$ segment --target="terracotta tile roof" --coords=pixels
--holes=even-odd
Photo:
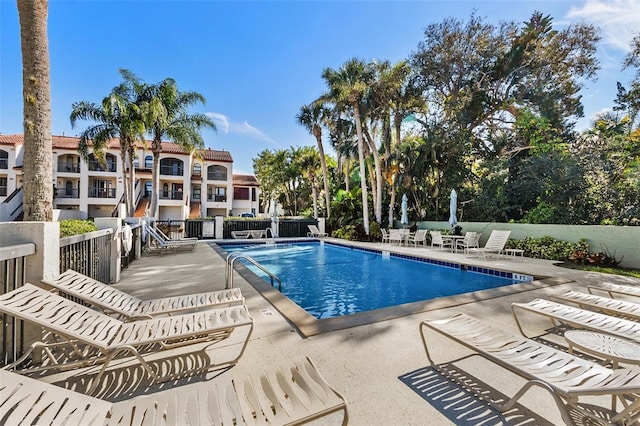
[[[255,186],[259,188],[260,184],[256,177],[252,175],[238,175],[234,174],[232,177],[232,183],[233,185],[244,186]]]
[[[77,150],[79,141],[79,137],[61,136],[52,135],[52,149],[62,149]],[[210,161],[233,162],[231,154],[227,151],[223,151],[207,149],[200,151],[203,158]],[[19,134],[9,135],[0,134],[0,145],[8,145],[15,146],[23,144],[23,135]],[[170,142],[162,142],[163,153],[186,155],[188,153],[177,144]],[[107,144],[108,149],[119,149],[119,138],[113,138]],[[146,144],[141,142],[136,143],[139,149],[143,148],[150,149],[152,141],[146,141]]]

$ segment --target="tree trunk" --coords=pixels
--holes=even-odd
[[[318,197],[315,179],[311,181],[312,189],[313,206],[314,218],[316,219],[318,218],[318,214],[317,201]]]
[[[330,198],[327,167],[321,135],[320,126],[316,126],[318,130],[316,132],[316,128],[314,128],[314,134],[316,137],[320,158],[323,176],[323,181],[325,196],[327,218],[331,217],[330,216]],[[317,213],[315,217],[317,218]]]
[[[368,196],[366,180],[366,172],[364,156],[364,148],[362,126],[358,102],[354,102],[353,106],[354,108],[354,113],[356,124],[358,151],[360,171],[360,179],[362,195],[362,202],[363,222],[365,233],[369,236],[369,219]]]
[[[133,160],[135,156],[135,141],[132,141],[129,145],[128,149],[127,164],[129,171],[128,177],[129,179],[129,194],[131,202],[130,207],[128,211],[128,217],[133,217],[135,214],[136,205],[135,188],[135,169],[133,166]]]
[[[158,212],[159,200],[159,174],[160,156],[162,151],[161,140],[154,140],[153,145],[153,153],[152,176],[152,190],[151,201],[149,215],[157,220],[159,211]]]
[[[378,223],[381,224],[382,222],[382,180],[381,161],[379,153],[376,148],[375,143],[367,131],[367,141],[374,160],[375,178],[374,182],[372,184],[372,190],[375,183],[374,204],[374,214]]]
[[[25,221],[53,221],[52,145],[51,134],[50,66],[49,61],[47,29],[48,2],[44,0],[17,0],[20,24],[23,71],[23,118],[24,134],[23,187],[23,208]]]
[[[124,187],[124,194],[126,211],[129,212],[130,210],[130,206],[131,202],[129,196],[129,192],[128,188],[129,184],[127,169],[126,165],[127,165],[126,159],[127,155],[126,146],[123,137],[124,136],[120,136],[120,151],[122,172]]]
[[[350,192],[350,160],[347,156],[347,158],[345,158],[345,176],[344,174],[345,180],[345,190],[346,192]]]
[[[391,186],[391,197],[389,205],[389,210],[388,219],[389,227],[393,228],[394,215],[394,211],[396,194],[396,190],[395,179],[392,185]]]

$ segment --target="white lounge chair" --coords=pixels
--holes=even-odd
[[[139,299],[126,293],[72,270],[68,270],[55,279],[43,279],[42,282],[55,288],[60,292],[79,298],[98,308],[107,314],[115,313],[128,320],[144,318],[150,318],[154,316],[172,314],[206,308],[239,305],[244,303],[244,299],[239,288],[234,288],[217,291],[193,294],[181,296],[144,300]]]
[[[640,299],[640,286],[623,285],[607,282],[602,282],[596,285],[588,285],[588,289],[590,293],[593,293],[593,290],[597,290],[607,292],[611,298],[615,298],[615,295],[619,295],[639,297]]]
[[[389,241],[389,233],[386,229],[382,228],[381,229],[381,235],[382,233],[381,242],[384,243],[388,243]]]
[[[197,243],[197,239],[173,240],[167,240],[152,227],[144,224],[146,233],[151,237],[145,246],[145,250],[149,253],[158,253],[162,254],[167,251],[173,251],[174,253],[178,251],[185,250],[193,251]]]
[[[482,253],[485,260],[488,254],[494,254],[498,257],[500,256],[509,238],[511,231],[509,230],[493,230],[491,234],[484,247],[480,248],[473,248],[468,250],[468,252],[474,252]]]
[[[624,317],[638,321],[640,318],[640,303],[636,303],[628,301],[603,297],[587,293],[583,293],[570,290],[561,294],[550,294],[550,299],[564,303],[569,303],[574,304],[582,308],[587,308],[601,312],[605,314]]]
[[[443,239],[441,231],[430,231],[431,239],[431,249],[434,249],[435,246],[438,246],[441,251],[446,248],[453,249],[453,240],[448,239],[448,240]]]
[[[135,356],[148,374],[158,381],[172,377],[162,377],[152,370],[136,348],[144,346],[147,350],[153,343],[155,351],[186,345],[197,341],[224,340],[241,327],[248,329],[239,355],[234,359],[218,365],[235,364],[244,351],[253,328],[253,321],[245,305],[194,312],[187,314],[134,321],[125,323],[114,318],[73,302],[56,294],[28,283],[23,286],[0,296],[0,312],[34,324],[59,337],[55,344],[36,343],[21,357],[6,368],[14,368],[27,359],[36,348],[45,347],[44,354],[52,363],[28,369],[34,371],[104,363],[89,393],[94,390],[112,359],[119,354],[128,352]],[[50,349],[55,346],[72,347],[74,360],[60,364],[58,359]],[[96,350],[99,355],[92,355]]]
[[[528,380],[524,386],[506,403],[499,405],[491,401],[487,401],[501,411],[509,410],[531,387],[537,386],[547,391],[553,398],[566,425],[585,424],[635,424],[640,415],[640,369],[610,369],[590,360],[586,360],[528,339],[510,334],[502,330],[491,327],[487,323],[464,314],[459,314],[447,319],[420,322],[420,330],[426,355],[433,368],[440,369],[429,353],[425,330],[429,328],[473,350],[485,358]],[[600,406],[594,409],[579,399],[594,395],[609,395],[622,401],[624,408],[618,413]]]
[[[320,232],[320,231],[316,225],[307,225],[310,232],[306,233],[308,237],[316,237],[320,238],[321,237],[326,237],[329,235],[326,233]]]
[[[266,371],[242,376],[229,373],[220,375],[213,379],[113,403],[102,400],[0,369],[0,418],[6,425],[66,425],[73,426],[124,425],[135,426],[150,425],[181,426],[186,424],[197,425],[299,425],[340,411],[344,411],[343,424],[349,422],[346,400],[327,383],[309,358],[300,358],[269,366]]]
[[[527,303],[512,303],[512,311],[520,332],[525,336],[526,335],[518,316],[518,311],[524,311],[545,316],[549,318],[553,323],[564,323],[576,328],[581,328],[603,333],[606,333],[636,342],[640,342],[640,322],[615,317],[543,299],[536,299]]]
[[[420,242],[425,248],[427,243],[426,237],[427,233],[427,230],[417,230],[415,234],[414,235],[410,235],[407,240],[407,244],[412,243],[414,244],[414,247],[417,247]]]

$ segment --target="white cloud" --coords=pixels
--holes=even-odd
[[[252,138],[268,142],[277,147],[281,146],[266,134],[262,131],[251,125],[246,120],[242,123],[237,123],[229,120],[227,116],[223,114],[212,112],[207,112],[206,115],[213,119],[215,123],[223,128],[225,134],[231,133],[234,134],[239,134],[248,136]]]
[[[640,30],[640,1],[636,0],[588,0],[580,7],[572,7],[567,14],[567,18],[572,19],[583,19],[601,28],[602,32],[603,42],[617,49],[627,52],[630,50],[630,42],[635,34]]]

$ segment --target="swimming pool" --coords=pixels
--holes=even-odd
[[[268,246],[264,244],[244,246],[230,245],[221,247],[228,252],[240,251],[252,258],[282,280],[282,293],[317,319],[332,318],[380,309],[398,305],[506,286],[534,279],[529,276],[404,255],[319,242],[311,243],[281,244]],[[253,265],[246,266],[269,283],[271,278]]]

